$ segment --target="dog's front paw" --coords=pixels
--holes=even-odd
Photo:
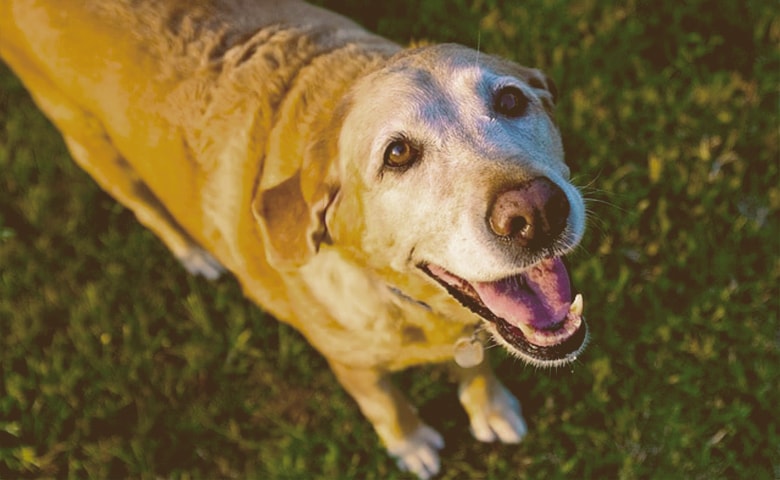
[[[200,275],[209,280],[217,280],[225,270],[218,260],[214,258],[211,254],[199,247],[192,247],[177,257],[186,270],[193,275]]]
[[[470,416],[470,428],[473,435],[477,440],[484,442],[493,442],[497,440],[503,443],[519,443],[527,432],[527,426],[522,416],[519,401],[503,385],[499,383],[492,389],[490,397],[487,402],[477,404],[466,392],[462,392],[460,399]]]
[[[444,442],[439,433],[426,425],[421,425],[412,434],[400,441],[388,446],[388,452],[397,459],[397,464],[401,470],[411,472],[421,479],[426,480],[437,474],[440,468],[440,462],[438,452],[444,446]]]

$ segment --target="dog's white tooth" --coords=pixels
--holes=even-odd
[[[581,316],[583,311],[583,299],[582,295],[578,293],[575,297],[569,308],[569,312],[575,316]]]

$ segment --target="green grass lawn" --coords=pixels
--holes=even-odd
[[[497,0],[370,3],[328,0],[324,4],[403,44],[411,40],[455,41],[544,69],[561,89],[558,116],[575,180],[589,198],[590,224],[581,248],[570,258],[574,282],[583,294],[593,341],[576,364],[556,370],[536,370],[493,350],[491,360],[523,404],[531,433],[520,446],[483,445],[472,440],[446,371],[436,367],[407,371],[396,378],[446,440],[441,479],[780,479],[780,188],[778,135],[780,15],[777,1],[630,1],[607,7],[594,0],[531,0],[511,6]],[[0,66],[0,478],[249,478],[266,479],[403,478],[350,398],[340,389],[320,356],[292,329],[281,325],[244,299],[232,277],[212,283],[188,276],[159,242],[72,163],[60,138],[9,71]]]

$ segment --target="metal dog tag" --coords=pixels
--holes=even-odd
[[[484,350],[480,341],[477,338],[473,337],[463,337],[457,340],[454,346],[454,357],[455,361],[460,367],[467,368],[474,367],[482,363],[484,356]]]

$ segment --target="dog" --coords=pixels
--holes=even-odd
[[[426,363],[452,363],[472,433],[479,441],[519,442],[527,432],[518,401],[495,377],[484,360],[483,342],[495,341],[519,358],[538,366],[557,366],[575,360],[588,342],[580,295],[574,296],[562,257],[578,245],[585,228],[584,200],[570,181],[559,132],[554,121],[555,86],[542,72],[450,43],[405,49],[334,13],[296,1],[234,0],[109,0],[44,2],[9,0],[0,4],[0,55],[24,83],[38,106],[60,131],[74,160],[167,245],[188,271],[213,280],[226,270],[238,278],[246,295],[272,315],[298,329],[325,358],[400,467],[426,479],[440,471],[441,435],[425,424],[389,378],[391,372]]]

